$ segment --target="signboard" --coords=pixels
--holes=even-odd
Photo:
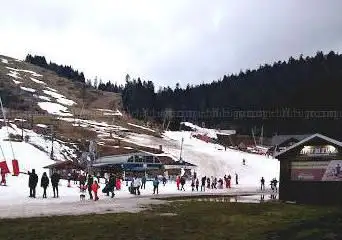
[[[291,167],[291,180],[296,181],[342,181],[342,160],[334,160],[330,161],[318,161],[292,162]]]
[[[338,153],[336,148],[334,146],[328,145],[324,145],[326,146],[304,146],[300,153],[301,155],[314,156],[320,156],[336,154]]]

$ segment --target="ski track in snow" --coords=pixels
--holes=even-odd
[[[149,128],[142,126],[130,123],[128,123],[128,125],[139,128],[149,131],[154,132],[156,131]]]
[[[34,78],[30,77],[30,79],[34,82],[39,84],[46,85],[46,83],[42,81],[38,80]]]
[[[12,80],[16,85],[22,83],[22,82],[12,79]]]
[[[36,92],[36,90],[31,88],[23,87],[21,86],[20,88],[25,91],[33,93],[34,92]]]

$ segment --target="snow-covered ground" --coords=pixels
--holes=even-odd
[[[61,116],[72,116],[72,115],[65,106],[71,106],[76,104],[76,102],[70,99],[67,99],[64,95],[60,94],[57,90],[46,86],[46,89],[42,91],[45,95],[49,95],[51,97],[35,95],[36,97],[48,102],[38,102],[38,106],[49,113]],[[17,85],[23,83],[16,79],[21,79],[33,82],[39,85],[38,90],[31,88],[20,86],[22,90],[33,93],[38,91],[43,86],[48,84],[36,78],[44,76],[33,71],[22,69],[18,69],[10,67],[5,67],[10,71],[6,75],[13,77],[12,81]],[[20,73],[28,73],[32,75],[29,77],[25,75],[21,77]],[[51,102],[51,98],[57,102],[53,103]],[[5,63],[4,61],[1,62]]]
[[[38,98],[44,100],[45,101],[49,101],[50,103],[51,99],[49,97],[45,96],[39,96],[37,95]]]
[[[48,113],[57,115],[62,116],[72,116],[72,114],[68,112],[68,108],[57,103],[45,102],[38,102],[38,106],[42,109],[48,112]]]
[[[128,123],[128,125],[139,128],[141,128],[141,129],[153,132],[155,132],[155,130],[142,126],[130,123]]]
[[[184,140],[183,144],[182,157],[183,160],[198,165],[197,173],[201,176],[213,176],[222,177],[229,174],[233,176],[237,172],[241,183],[247,186],[258,186],[261,177],[264,177],[268,181],[275,177],[279,179],[279,165],[278,160],[260,155],[246,153],[227,148],[226,152],[221,145],[219,145],[205,142],[190,136],[192,132],[183,131],[179,132],[166,131],[162,139],[147,135],[137,134],[130,134],[129,137],[130,141],[144,146],[159,148],[159,145],[162,145],[163,150],[171,154],[179,159],[180,153],[181,141],[182,137]],[[246,166],[241,163],[244,158],[246,161]]]
[[[39,84],[46,85],[46,83],[42,81],[38,80],[34,78],[30,77],[30,79],[34,82]]]
[[[68,99],[63,95],[56,92],[56,90],[54,91],[47,90],[43,90],[44,93],[51,96],[51,97],[55,98],[58,103],[60,103],[64,105],[71,106],[75,104],[77,104],[72,100]]]
[[[91,120],[72,118],[62,117],[58,119],[68,122],[73,122],[74,127],[75,126],[78,126],[93,130],[94,130],[98,133],[98,137],[100,137],[109,136],[109,132],[112,131],[123,131],[127,130],[127,129],[117,125],[109,124],[105,122],[99,122]]]
[[[33,93],[34,92],[36,92],[36,90],[31,88],[25,87],[20,87],[22,90]]]
[[[42,75],[30,70],[20,69],[13,68],[9,67],[5,67],[8,69],[13,71],[20,72],[30,73],[32,76],[37,77],[41,77],[44,75]]]
[[[18,81],[13,79],[12,81],[16,84],[19,84],[23,82]]]
[[[8,60],[7,59],[1,58],[1,62],[5,64],[9,64]]]
[[[55,92],[57,92],[57,90],[50,87],[45,87],[49,90]]]
[[[18,72],[14,71],[10,71],[7,75],[12,77],[16,79],[21,79],[20,74]]]
[[[184,138],[182,157],[185,161],[198,165],[197,173],[200,178],[205,175],[209,177],[213,176],[219,178],[229,174],[233,177],[232,189],[209,190],[205,194],[237,194],[258,192],[261,177],[264,177],[267,183],[273,178],[279,176],[279,165],[277,160],[258,155],[249,154],[229,149],[226,152],[222,146],[204,142],[195,138],[191,138],[191,132],[173,132],[167,131],[161,139],[152,136],[140,134],[131,134],[125,139],[134,143],[151,147],[158,147],[162,145],[164,151],[179,159],[181,139]],[[48,187],[48,199],[42,199],[42,189],[39,182],[37,188],[37,199],[29,199],[28,175],[20,173],[19,177],[7,175],[8,186],[0,188],[0,217],[21,217],[47,215],[82,214],[95,212],[100,213],[119,211],[138,211],[141,204],[159,203],[152,199],[152,182],[147,182],[146,187],[141,196],[136,196],[129,193],[125,183],[122,184],[122,189],[116,192],[115,198],[111,199],[100,192],[100,202],[95,202],[88,200],[80,202],[79,197],[80,193],[77,185],[73,185],[69,188],[64,180],[60,182],[60,198],[56,199],[52,198],[52,188]],[[3,141],[8,135],[7,128],[3,127],[0,130],[0,144],[4,151],[3,159],[6,159],[11,171],[11,160],[15,158],[19,161],[20,172],[26,172],[34,168],[38,174],[40,179],[43,172],[48,170],[42,168],[54,162],[48,157],[51,150],[51,141],[29,130],[25,130],[24,134],[30,136],[30,142],[47,150],[43,152],[29,143],[21,142],[12,142],[12,148],[9,141]],[[159,194],[166,196],[202,194],[191,192],[190,182],[186,183],[186,192],[178,191],[174,182],[168,182],[166,186],[160,185]],[[72,154],[72,150],[58,141],[54,146],[56,159],[62,159],[65,157],[60,153],[64,150]],[[20,134],[22,130],[11,124],[8,130],[11,133]],[[239,185],[235,185],[235,172],[239,177]],[[98,124],[98,128],[107,128],[109,124]],[[242,164],[242,158],[246,159],[246,165]]]

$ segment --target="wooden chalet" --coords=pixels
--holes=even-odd
[[[342,142],[333,139],[318,133],[310,136],[294,144],[273,156],[280,161],[280,176],[279,199],[286,201],[292,201],[306,203],[342,203]]]

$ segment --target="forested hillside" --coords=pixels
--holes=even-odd
[[[224,75],[222,79],[211,83],[194,86],[189,85],[184,88],[180,88],[178,84],[174,90],[169,87],[161,89],[151,97],[153,86],[144,84],[140,81],[127,81],[124,90],[124,104],[129,107],[132,111],[145,108],[162,110],[166,108],[171,108],[175,110],[205,110],[215,108],[244,109],[244,110],[281,108],[286,107],[302,109],[341,109],[340,90],[342,86],[342,55],[331,52],[326,55],[319,51],[315,57],[300,58],[298,59],[291,58],[286,62],[277,62],[272,65],[264,65],[256,70],[248,70],[238,74]]]
[[[284,134],[322,132],[331,136],[342,135],[341,121],[342,115],[342,101],[340,97],[340,92],[342,88],[342,55],[332,51],[327,54],[319,52],[313,57],[300,57],[296,59],[292,57],[287,61],[279,61],[269,65],[262,65],[258,69],[242,71],[238,74],[226,74],[220,79],[207,84],[181,86],[178,84],[174,87],[166,87],[156,90],[153,82],[138,78],[134,79],[127,74],[125,78],[125,85],[120,85],[113,81],[104,82],[93,80],[93,87],[105,91],[121,93],[124,109],[134,117],[145,118],[147,112],[151,118],[160,122],[164,121],[163,115],[157,114],[166,110],[181,111],[208,111],[212,112],[219,111],[218,115],[209,114],[204,117],[198,116],[190,119],[184,118],[173,118],[170,127],[179,128],[179,122],[183,120],[191,120],[199,124],[203,122],[213,127],[230,128],[237,129],[240,133],[251,134],[251,127],[257,127],[256,134],[264,125],[264,134],[271,135],[275,133]],[[53,70],[69,79],[83,82],[84,76],[73,68],[52,63],[47,64],[45,58],[28,56],[27,61]],[[270,117],[259,116],[255,117],[247,117],[243,114],[248,111],[277,111],[276,116]],[[340,111],[327,117],[326,114],[309,114],[304,111]]]
[[[49,70],[53,71],[58,74],[58,76],[67,78],[76,81],[80,82],[85,83],[85,78],[83,72],[78,72],[78,70],[74,70],[71,66],[67,66],[59,65],[57,64],[52,62],[48,63],[47,62],[44,56],[33,56],[29,54],[26,57],[25,61],[32,64],[42,67]]]
[[[215,109],[223,109],[234,111],[292,109],[307,111],[312,110],[342,110],[341,90],[342,86],[342,55],[332,52],[325,54],[318,52],[316,56],[303,58],[301,55],[298,59],[291,58],[286,62],[276,62],[272,65],[264,65],[255,70],[247,70],[238,74],[224,75],[222,79],[211,83],[194,86],[189,85],[182,89],[178,84],[174,89],[167,87],[154,93],[153,85],[144,83],[140,81],[126,79],[126,84],[123,90],[123,102],[128,111],[135,113],[144,110],[162,111],[166,109],[179,110],[192,110],[203,111]],[[250,133],[250,127],[265,125],[266,134],[280,133],[327,132],[334,134],[341,131],[339,126],[340,121],[333,118],[325,118],[324,116],[319,118],[291,117],[273,119],[251,118],[247,119],[230,117],[207,119],[198,119],[199,122],[204,121],[209,124],[224,127],[230,127],[239,129],[243,132]]]

